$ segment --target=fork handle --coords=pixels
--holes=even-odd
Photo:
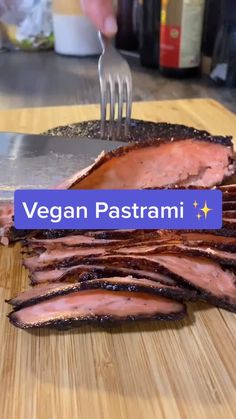
[[[106,48],[110,46],[112,41],[111,42],[111,38],[106,37],[105,35],[100,32],[102,31],[99,31],[98,34],[99,38],[103,51],[104,52]]]

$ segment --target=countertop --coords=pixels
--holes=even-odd
[[[47,52],[32,52],[12,51],[0,53],[0,109],[13,108],[64,105],[90,104],[99,102],[99,90],[97,70],[97,57],[87,58],[70,57],[60,56],[51,51]],[[132,68],[134,88],[134,101],[140,101],[193,98],[209,98],[216,99],[232,111],[236,113],[236,88],[230,89],[210,85],[207,78],[180,80],[168,79],[161,76],[158,70],[146,69],[140,66],[137,58],[129,59]]]

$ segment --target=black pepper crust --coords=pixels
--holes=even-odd
[[[220,143],[227,146],[231,146],[232,137],[228,136],[222,136],[212,137],[206,130],[198,130],[192,127],[188,127],[184,125],[159,122],[161,123],[156,122],[131,119],[130,134],[126,137],[122,135],[115,140],[127,142],[140,142],[160,138],[165,138],[169,140],[172,138],[177,139],[187,139],[192,138],[201,140],[205,139],[209,141]],[[43,133],[43,134],[57,136],[64,136],[69,138],[76,137],[92,139],[96,138],[100,138],[100,120],[89,120],[91,121],[86,121],[53,128]],[[106,137],[105,140],[109,140],[112,138]],[[107,134],[110,130],[106,130]],[[108,121],[107,126],[108,128]]]

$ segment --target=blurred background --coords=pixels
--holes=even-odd
[[[134,101],[187,98],[208,97],[218,100],[234,112],[236,111],[236,5],[235,0],[119,0],[115,2],[119,28],[115,41],[116,47],[125,55],[132,68],[134,88]],[[100,100],[97,68],[98,57],[101,51],[96,30],[82,11],[79,0],[0,0],[0,108],[7,108],[96,103]]]

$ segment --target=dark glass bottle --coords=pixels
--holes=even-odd
[[[202,37],[203,18],[204,14],[205,0],[200,0],[197,2],[194,0],[190,0],[187,2],[183,0],[162,0],[161,21],[160,50],[160,68],[163,75],[169,77],[178,77],[182,78],[195,76],[200,74],[201,41]]]
[[[222,0],[206,0],[205,12],[204,19],[203,32],[202,51],[203,55],[208,57],[212,57],[214,49],[216,38],[221,22],[223,2]]]
[[[203,29],[202,50],[202,62],[201,69],[203,74],[209,75],[211,70],[212,62],[212,58],[217,34],[221,24],[222,16],[222,12],[223,0],[206,0],[204,19]]]
[[[224,4],[223,17],[223,21],[217,35],[213,58],[213,62],[212,69],[210,76],[213,81],[218,84],[229,87],[236,87],[236,15],[235,0],[225,0]]]
[[[138,38],[137,34],[135,30],[135,24],[134,20],[135,18],[134,14],[135,0],[118,0],[117,7],[117,15],[118,31],[116,37],[116,48],[121,49],[128,51],[133,51],[138,50]]]
[[[140,60],[142,65],[146,67],[159,67],[159,54],[160,32],[160,20],[161,0],[142,0],[141,15],[140,52]]]

